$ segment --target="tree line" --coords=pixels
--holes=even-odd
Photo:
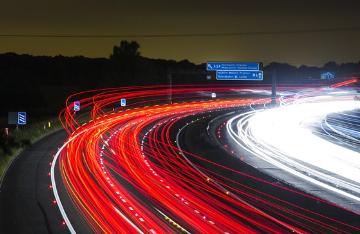
[[[64,107],[66,97],[73,93],[86,90],[111,87],[168,84],[167,75],[170,68],[174,73],[173,84],[217,83],[206,79],[206,63],[200,64],[195,64],[185,60],[180,61],[160,59],[153,59],[142,56],[139,50],[141,46],[135,41],[121,41],[119,46],[114,46],[109,58],[89,58],[81,56],[68,57],[62,56],[36,56],[25,54],[8,53],[0,54],[0,116],[6,116],[8,111],[17,111],[21,109],[36,109],[37,115],[56,114]],[[296,67],[289,64],[273,62],[263,68],[264,71],[276,70],[278,83],[299,83],[308,82],[314,79],[320,79],[320,71],[333,71],[338,76],[346,74],[360,72],[360,62],[339,64],[332,62],[327,63],[322,67],[312,67],[304,66]],[[263,83],[271,82],[271,76],[265,76]]]

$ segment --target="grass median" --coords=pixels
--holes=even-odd
[[[37,120],[32,123],[19,126],[18,130],[15,125],[7,129],[8,133],[4,128],[1,129],[0,140],[0,178],[2,178],[9,164],[20,151],[34,142],[40,138],[50,133],[58,130],[62,128],[62,126],[58,118],[50,118],[46,120]]]

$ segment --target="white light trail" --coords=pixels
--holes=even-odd
[[[325,119],[327,114],[352,110],[360,107],[360,102],[352,100],[348,101],[316,102],[311,98],[312,103],[306,103],[304,98],[301,103],[292,104],[273,109],[262,111],[254,111],[235,117],[228,121],[227,128],[229,134],[235,142],[258,157],[286,171],[317,185],[356,200],[360,202],[360,155],[359,153],[332,143],[313,134],[310,129],[303,128],[303,126],[316,120],[320,127],[321,122]],[[232,129],[236,122],[237,130]]]

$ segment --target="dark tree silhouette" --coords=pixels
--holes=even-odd
[[[336,63],[337,62],[332,61],[331,62],[327,62],[323,67],[324,70],[327,71],[333,71],[338,70],[338,66],[339,67]]]
[[[160,59],[154,59],[143,57],[140,52],[140,45],[135,41],[122,40],[119,45],[114,46],[109,58],[87,58],[82,56],[68,57],[59,55],[54,57],[48,56],[19,55],[15,53],[8,53],[0,54],[0,116],[7,116],[8,111],[32,111],[29,115],[37,115],[42,116],[52,114],[58,114],[60,110],[64,108],[64,100],[71,94],[84,90],[112,87],[167,84],[167,72],[169,68],[174,71],[172,78],[173,84],[195,84],[204,83],[217,85],[220,81],[214,80],[206,80],[206,63],[197,65],[186,60],[179,61]],[[336,78],[343,76],[360,77],[360,62],[354,63],[343,63],[339,65],[334,62],[327,63],[322,67],[310,67],[305,65],[297,67],[284,63],[273,62],[262,69],[269,74],[276,69],[277,83],[299,83],[314,82],[314,78],[319,80],[321,71],[332,71],[336,73]],[[265,75],[262,83],[271,83],[271,75]],[[250,83],[253,81],[241,81],[241,83]],[[203,74],[195,71],[202,70]]]
[[[110,56],[110,65],[108,71],[109,71],[104,78],[102,85],[106,87],[112,86],[110,87],[129,85],[142,85],[158,83],[156,81],[160,80],[154,63],[149,59],[142,57],[139,52],[140,46],[136,41],[129,42],[125,40],[120,42],[120,46],[114,46],[113,52]]]
[[[110,56],[110,59],[117,59],[130,58],[139,57],[140,55],[139,48],[140,50],[140,45],[135,41],[127,42],[129,41],[123,40],[120,42],[120,46],[114,46],[113,48],[113,52]]]

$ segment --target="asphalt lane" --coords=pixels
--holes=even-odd
[[[46,173],[50,172],[50,163],[52,159],[52,155],[56,153],[58,147],[60,147],[68,136],[67,132],[63,130],[51,134],[39,140],[21,152],[12,163],[4,177],[0,189],[0,233],[15,233],[19,234],[24,233],[68,233],[66,226],[62,225],[62,217],[55,203],[53,205],[53,196],[52,191],[49,187],[50,183],[50,176]]]

